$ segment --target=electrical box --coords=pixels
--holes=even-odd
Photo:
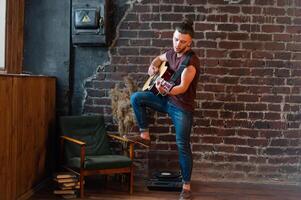
[[[110,30],[111,24],[110,20],[111,18],[109,12],[109,0],[73,0],[72,3],[72,44],[75,46],[105,46],[109,45],[111,40],[110,37]]]

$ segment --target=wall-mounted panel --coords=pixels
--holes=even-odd
[[[6,0],[2,0],[1,2],[0,0],[0,70],[3,69],[4,69],[5,63],[5,33],[6,27],[5,22],[6,24]]]

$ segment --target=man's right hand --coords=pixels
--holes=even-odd
[[[159,71],[158,67],[155,66],[151,64],[148,70],[148,75],[151,76],[152,76],[158,73]]]

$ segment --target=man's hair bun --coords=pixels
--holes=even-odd
[[[183,21],[184,24],[192,27],[193,25],[193,21],[191,19],[187,18],[186,17]]]
[[[179,31],[179,32],[185,34],[189,34],[193,39],[194,35],[193,22],[191,19],[187,18],[186,18],[178,25],[177,25],[175,29]]]

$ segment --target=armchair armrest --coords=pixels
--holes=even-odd
[[[66,136],[61,136],[61,139],[70,141],[71,142],[75,143],[79,145],[85,145],[86,143],[76,139]]]
[[[109,137],[113,139],[118,140],[120,142],[125,142],[129,144],[129,156],[132,161],[134,158],[134,144],[133,142],[128,140],[128,139],[112,134],[108,134]]]
[[[80,145],[80,165],[81,169],[83,168],[85,159],[85,151],[86,143],[76,139],[66,136],[61,136],[61,149],[62,151],[60,155],[61,155],[61,164],[63,160],[63,152],[64,140],[66,140],[75,144]]]
[[[132,142],[127,139],[113,134],[109,134],[107,135],[113,139],[120,140],[118,141],[125,142],[129,143]]]

